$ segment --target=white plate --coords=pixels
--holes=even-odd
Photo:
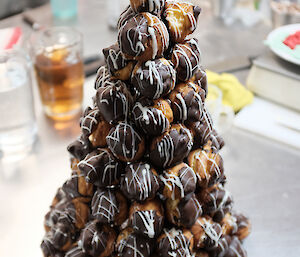
[[[276,29],[269,33],[268,37],[267,38],[267,42],[271,42],[277,38],[279,34],[285,33],[292,34],[299,30],[300,30],[300,23],[296,23],[298,24],[292,24],[283,26]],[[295,64],[300,65],[300,59],[298,59],[284,51],[275,47],[271,45],[268,45],[269,47],[272,51],[274,53],[278,56],[285,60]]]

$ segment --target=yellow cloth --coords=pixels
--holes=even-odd
[[[242,85],[234,75],[228,73],[224,73],[220,74],[214,72],[208,71],[206,71],[207,74],[208,84],[212,84],[217,86],[223,93],[223,104],[231,106],[235,112],[239,111],[241,109],[245,106],[249,104],[253,101],[253,94]]]

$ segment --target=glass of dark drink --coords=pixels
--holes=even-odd
[[[74,29],[69,27],[54,27],[40,32],[34,40],[32,44],[34,65],[37,81],[42,102],[46,115],[56,120],[65,120],[73,118],[81,109],[83,97],[83,91],[84,75],[82,55],[82,37],[80,33]]]

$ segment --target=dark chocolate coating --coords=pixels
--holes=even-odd
[[[81,233],[78,244],[82,247],[83,251],[90,255],[91,256],[103,256],[103,253],[108,249],[112,249],[104,256],[106,256],[110,255],[113,249],[113,245],[116,237],[115,233],[112,229],[105,225],[101,225],[97,220],[95,220],[88,223]]]
[[[72,172],[71,177],[63,184],[62,189],[64,192],[64,196],[70,200],[80,197],[82,201],[89,202],[91,197],[93,193],[93,188],[92,184],[87,183],[83,174],[82,175],[78,169],[74,169]]]
[[[114,156],[123,161],[133,161],[141,157],[144,151],[144,140],[142,136],[137,132],[131,124],[122,122],[110,130],[109,134],[106,139],[107,144],[110,150],[114,155]]]
[[[185,126],[178,124],[174,125],[160,137],[154,139],[150,147],[150,154],[149,156],[152,163],[154,165],[165,168],[173,165],[182,161],[189,153],[192,148],[193,143],[193,139],[191,133]]]
[[[98,108],[96,107],[95,106],[92,110],[89,106],[85,110],[83,115],[80,121],[80,124],[82,132],[85,136],[88,136],[95,130],[100,119],[100,112]]]
[[[144,62],[140,67],[136,67],[133,73],[131,81],[132,83],[142,95],[148,98],[153,99],[157,99],[161,97],[166,95],[174,88],[176,79],[176,75],[175,71],[171,65],[170,62],[163,58],[162,58],[151,61]]]
[[[44,223],[46,227],[50,228],[50,229],[56,225],[61,217],[65,217],[69,218],[69,216],[73,215],[74,211],[71,210],[73,210],[72,205],[70,202],[66,201],[60,201],[54,206],[56,207],[51,208],[49,212],[45,215],[45,218]],[[68,219],[67,218],[66,223],[73,223]]]
[[[80,160],[84,159],[87,154],[89,153],[92,148],[90,141],[83,135],[81,136],[69,145],[68,145],[67,149],[71,155],[75,157],[76,159]]]
[[[59,222],[54,226],[53,226],[51,230],[53,246],[57,249],[59,250],[63,250],[68,244],[71,244],[72,240],[73,236],[74,238],[75,232],[74,227],[69,223],[57,221]]]
[[[118,43],[115,44],[110,46],[111,47],[105,48],[102,51],[104,55],[105,59],[108,69],[113,76],[115,76],[118,71],[123,69],[124,68],[128,65],[128,61],[125,59],[120,50],[119,47]]]
[[[172,54],[171,59],[173,63],[177,74],[177,78],[182,81],[186,81],[190,79],[194,74],[197,70],[200,64],[201,58],[201,54],[200,49],[198,45],[198,41],[197,40],[193,38],[179,44],[176,44],[173,50]]]
[[[123,25],[124,27],[125,22],[136,15],[136,12],[132,9],[130,5],[129,4],[126,8],[121,14],[118,20],[117,26],[118,28],[119,31]]]
[[[145,16],[139,15],[135,15],[124,22],[123,26],[121,26],[119,31],[118,40],[119,45],[122,52],[134,57],[141,55],[142,55],[145,50],[145,46],[148,41],[148,28],[147,19],[143,17]]]
[[[123,257],[149,257],[151,254],[153,246],[150,240],[145,237],[143,237],[130,233],[124,238],[122,238],[116,248],[116,250],[118,254],[118,256]]]
[[[200,120],[203,114],[205,97],[205,91],[200,88],[196,89],[197,85],[193,83],[189,83],[185,84],[181,84],[177,85],[174,91],[170,94],[169,99],[170,99],[175,121],[183,122],[187,121],[187,120],[191,122]]]
[[[99,148],[89,153],[85,158],[85,159],[79,162],[78,166],[80,170],[86,177],[86,181],[95,185],[98,187],[103,187],[110,186],[117,183],[122,172],[123,168],[121,162],[115,159],[115,157],[110,153],[108,149],[103,149]]]
[[[140,201],[143,201],[149,198],[154,198],[159,188],[159,180],[157,176],[153,172],[153,168],[149,164],[145,163],[134,163],[126,166],[125,171],[125,175],[121,179],[121,189],[124,195],[129,199]]]
[[[159,238],[158,243],[158,255],[161,257],[174,257],[172,256],[180,257],[180,256],[184,257],[188,257],[192,256],[190,252],[190,245],[191,243],[189,239],[183,234],[181,230],[177,230],[174,228],[170,230],[164,230],[163,235],[166,235],[163,237]]]
[[[207,78],[206,73],[203,67],[199,66],[198,67],[194,73],[194,75],[191,79],[193,82],[200,86],[201,86],[201,87],[205,92],[205,98],[207,95]]]
[[[202,215],[202,209],[200,204],[194,194],[187,201],[182,199],[178,205],[178,210],[180,214],[180,217],[177,222],[176,220],[175,222],[182,225],[183,226],[188,228],[192,226],[196,221],[198,218],[198,217]]]
[[[155,15],[160,16],[165,4],[165,0],[130,0],[132,9],[136,12],[140,13],[141,12],[149,12]]]
[[[231,194],[225,189],[220,185],[216,186],[214,186],[211,188],[205,189],[201,191],[198,195],[198,199],[202,204],[204,213],[212,217],[215,221],[220,222],[228,211],[230,211],[232,207],[233,201]]]
[[[109,83],[113,83],[113,80],[111,78],[111,74],[110,74],[106,65],[99,67],[99,69],[97,71],[97,76],[95,82],[94,87],[96,90],[101,87],[106,83],[111,82]]]
[[[247,255],[247,254],[241,243],[237,237],[232,237],[231,242],[227,251],[224,256],[225,257],[246,257]]]
[[[226,254],[228,249],[230,245],[232,240],[231,236],[226,235],[222,235],[218,242],[212,249],[207,252],[209,252],[209,256],[214,257],[222,257]]]
[[[97,89],[96,98],[96,103],[102,116],[108,123],[112,124],[117,122],[126,120],[132,104],[132,97],[127,89],[125,84],[119,80],[118,80],[113,83],[104,83],[103,86]]]
[[[116,217],[116,216],[119,212],[119,204],[116,197],[115,192],[110,189],[98,189],[95,193],[93,197],[91,205],[92,213],[93,217],[99,221],[101,223],[105,223],[103,224],[115,222],[114,221]]]
[[[200,121],[193,122],[189,122],[187,123],[187,127],[192,131],[194,138],[194,143],[193,148],[196,149],[201,148],[209,141],[211,141],[211,150],[214,152],[218,152],[224,145],[224,141],[223,139],[217,132],[213,127],[213,122],[209,113],[205,107],[204,106],[203,114]]]
[[[162,192],[166,198],[170,198],[173,200],[177,199],[181,199],[194,192],[196,188],[197,178],[194,172],[187,164],[183,163],[181,163],[169,169],[164,171],[163,175],[159,176],[161,180],[164,185]]]
[[[58,253],[58,250],[54,247],[52,239],[52,234],[51,232],[47,232],[42,241],[40,247],[41,245],[41,249],[43,253],[43,256],[46,257],[50,257],[55,256],[56,253]]]
[[[84,252],[82,248],[76,245],[77,246],[72,247],[67,253],[66,251],[65,257],[91,257],[85,252]]]
[[[156,237],[161,233],[163,226],[164,217],[160,215],[154,210],[146,210],[142,211],[138,211],[134,213],[133,214],[130,220],[130,223],[136,233],[141,234],[150,238],[152,238]]]
[[[169,128],[169,122],[167,118],[163,113],[162,111],[150,106],[146,106],[141,100],[141,102],[137,102],[133,108],[133,118],[137,127],[142,130],[145,134],[155,136],[160,135],[164,132]]]
[[[164,51],[168,48],[169,42],[169,35],[166,27],[162,21],[158,19],[158,17],[146,12],[135,15],[125,21],[123,26],[121,26],[118,35],[118,41],[120,49],[123,54],[127,59],[143,61],[144,62],[151,59],[155,59],[161,57]]]
[[[222,235],[222,228],[219,223],[214,222],[209,218],[211,217],[200,217],[196,222],[191,229],[191,231],[194,236],[194,247],[198,249],[202,249],[203,248],[206,250],[210,250],[214,248],[219,242],[220,239]]]

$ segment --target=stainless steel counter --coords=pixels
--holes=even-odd
[[[230,132],[225,135],[226,143],[223,153],[228,181],[227,188],[233,193],[235,201],[235,208],[249,215],[253,224],[253,230],[251,236],[246,240],[245,244],[249,257],[300,257],[300,152],[266,139],[233,128]],[[18,163],[7,165],[0,163],[0,256],[18,257],[23,256],[42,256],[39,246],[43,233],[43,217],[58,186],[60,186],[69,175],[70,171],[66,146],[79,134],[78,122],[63,124],[54,123],[46,118],[42,113],[40,101],[35,87],[34,91],[37,119],[39,129],[38,140],[32,153],[25,159]],[[269,30],[269,26],[261,25],[248,29],[237,26],[229,29],[213,18],[209,9],[204,6],[204,10],[201,16],[196,34],[202,50],[204,64],[209,64],[227,57],[246,54],[255,55],[265,50],[261,42]],[[113,43],[116,39],[116,33],[110,31],[106,25],[105,0],[81,0],[79,8],[78,19],[69,23],[75,25],[84,34],[85,42],[85,55],[90,55]],[[51,19],[51,13],[48,5],[29,11],[40,22],[49,26],[58,23]],[[21,25],[25,31],[30,31],[26,25],[22,25],[20,15],[0,21],[0,28],[8,26]],[[90,101],[90,97],[94,92],[90,82],[95,78],[90,78],[85,87],[85,106]],[[247,72],[235,73],[243,82]]]

